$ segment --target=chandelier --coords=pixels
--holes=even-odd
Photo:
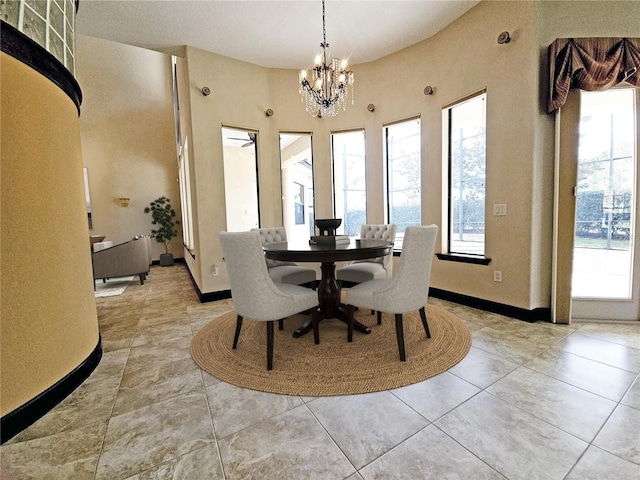
[[[306,111],[315,117],[335,117],[340,109],[346,110],[346,102],[349,95],[349,87],[351,87],[351,101],[353,105],[353,95],[354,75],[352,71],[347,69],[347,59],[341,60],[333,57],[328,64],[329,51],[329,45],[326,40],[325,9],[325,1],[322,0],[323,41],[320,45],[323,51],[316,56],[314,67],[301,70],[299,77],[299,92],[302,97],[302,102],[306,104]],[[307,78],[309,74],[311,78]]]

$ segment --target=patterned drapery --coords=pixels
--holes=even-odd
[[[549,47],[550,75],[550,89],[547,110],[549,114],[559,109],[566,101],[570,88],[577,88],[588,91],[600,91],[608,89],[624,81],[640,88],[640,38],[564,38],[555,40]]]

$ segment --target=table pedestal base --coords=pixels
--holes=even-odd
[[[338,308],[336,316],[330,317],[323,316],[322,312],[320,310],[320,315],[319,321],[320,321],[326,318],[336,318],[346,324],[348,324],[348,310],[346,305],[341,304]],[[312,321],[311,319],[307,321],[293,333],[293,337],[297,338],[307,333],[312,330]],[[370,328],[363,324],[355,320],[353,326],[354,330],[366,334],[370,334],[371,332]]]
[[[349,307],[340,302],[341,296],[341,289],[335,277],[335,262],[322,262],[321,269],[322,275],[318,289],[319,306],[317,308],[317,313],[319,313],[319,321],[330,318],[336,318],[348,325],[349,313]],[[293,337],[297,338],[309,332],[312,328],[312,320],[308,320],[299,328],[293,333]],[[371,333],[371,330],[366,326],[354,320],[353,324],[354,330],[367,334]]]

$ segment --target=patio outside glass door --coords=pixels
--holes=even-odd
[[[638,320],[639,291],[640,282],[637,223],[638,201],[638,88],[613,88],[602,92],[580,92],[579,146],[578,151],[578,174],[576,190],[576,214],[573,259],[572,290],[572,319]]]

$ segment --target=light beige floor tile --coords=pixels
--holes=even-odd
[[[281,395],[245,389],[224,382],[220,382],[210,386],[206,390],[217,439],[223,438],[240,430],[297,407],[303,403],[300,397]]]
[[[636,464],[640,464],[640,411],[623,405],[619,405],[593,442],[594,445],[606,451]]]
[[[223,480],[224,476],[218,450],[215,445],[209,445],[188,453],[178,458],[151,469],[129,477],[127,480]]]
[[[95,470],[106,428],[106,424],[92,423],[73,430],[31,440],[2,446],[0,452],[2,467],[2,479],[13,476],[17,480],[89,480],[93,479]]]
[[[567,477],[566,480],[638,480],[640,477],[640,466],[620,458],[596,447],[590,446]]]
[[[622,400],[621,403],[627,406],[640,410],[640,376],[638,376]]]
[[[579,331],[556,344],[555,347],[580,356],[612,366],[636,373],[640,373],[640,350],[633,348],[588,336],[582,335]]]
[[[463,360],[447,371],[480,388],[485,388],[515,369],[520,365],[503,358],[481,350],[472,346]]]
[[[456,441],[486,463],[508,478],[514,480],[528,480],[536,478],[548,480],[564,478],[587,447],[588,444],[498,398],[484,392],[474,397],[437,421],[436,425]]]
[[[441,374],[423,381],[419,383],[391,390],[394,395],[426,418],[430,421],[434,421],[478,393],[480,389],[448,372],[445,372]]]
[[[132,346],[136,347],[148,343],[161,343],[167,341],[171,341],[178,337],[186,337],[190,343],[192,336],[192,330],[189,322],[183,322],[179,319],[174,321],[170,321],[157,325],[138,326]]]
[[[379,392],[369,394],[331,397],[322,397],[308,404],[309,408],[354,466],[359,469],[428,425],[428,421],[389,392]]]
[[[489,387],[486,391],[514,405],[544,421],[588,442],[592,441],[599,430],[616,407],[616,402],[604,398],[524,367],[521,367]]]
[[[130,361],[124,374],[113,410],[113,415],[120,415],[155,403],[182,395],[205,392],[199,368],[190,357],[178,360],[153,362],[151,363]]]
[[[515,336],[492,327],[486,327],[481,330],[472,332],[472,345],[479,349],[503,358],[514,363],[522,364],[545,351],[550,347],[539,344],[526,339]]]
[[[227,480],[246,479],[295,479],[331,480],[346,478],[355,472],[354,468],[311,413],[306,406],[302,405],[224,438],[219,441],[221,457]]]
[[[129,476],[178,458],[199,448],[212,444],[214,439],[211,420],[204,394],[193,394],[178,397],[111,418],[106,433],[103,450],[99,460],[96,476],[98,480],[110,480]]]
[[[628,322],[606,323],[590,323],[582,324],[579,334],[592,337],[633,348],[640,349],[640,322],[636,321]]]
[[[395,479],[399,480],[412,479],[471,479],[476,480],[503,479],[504,477],[461,446],[436,427],[431,425],[410,438],[364,468],[360,472],[364,480],[385,479]]]
[[[620,401],[636,376],[634,373],[579,356],[560,349],[552,348],[533,358],[524,365],[529,368],[585,390],[615,401]]]
[[[23,441],[66,432],[72,432],[86,425],[99,423],[106,425],[111,415],[120,381],[118,377],[111,376],[92,381],[85,382],[48,413],[22,432],[12,439],[12,441]]]

